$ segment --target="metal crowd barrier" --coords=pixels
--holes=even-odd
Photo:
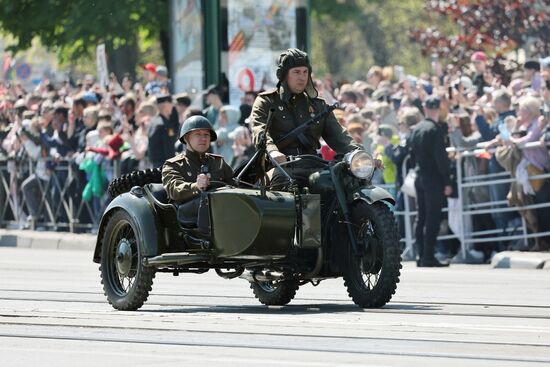
[[[16,160],[2,157],[0,161],[0,228],[85,232],[95,231],[98,227],[101,214],[109,201],[106,182],[103,196],[86,201],[82,199],[82,194],[87,182],[86,174],[80,169],[73,159],[45,159],[41,164],[46,164],[48,176],[45,180],[39,178],[36,174],[36,168],[37,162],[28,158]],[[30,177],[35,177],[31,194],[35,195],[34,200],[34,205],[31,204],[23,189],[23,184]],[[112,165],[113,172],[118,172],[118,166],[116,160]],[[34,206],[34,210],[30,207]]]
[[[522,240],[526,248],[529,239],[550,236],[550,231],[533,233],[528,233],[527,225],[523,216],[519,215],[521,219],[521,226],[512,228],[508,227],[504,229],[500,228],[480,231],[465,232],[465,217],[493,213],[516,212],[523,210],[531,210],[550,207],[550,202],[528,205],[520,207],[514,206],[508,206],[508,200],[491,201],[469,204],[465,204],[464,189],[507,183],[517,182],[516,178],[512,178],[508,172],[493,174],[485,174],[465,177],[462,168],[462,159],[469,157],[474,157],[486,149],[466,150],[459,150],[448,147],[447,152],[458,152],[456,159],[458,204],[456,209],[460,224],[460,232],[442,236],[438,236],[437,240],[459,239],[461,247],[459,253],[453,258],[453,262],[460,263],[476,261],[471,254],[471,245],[475,244],[506,241]],[[417,212],[412,210],[410,204],[414,199],[401,192],[404,197],[404,211],[395,211],[396,216],[402,217],[404,224],[404,237],[400,240],[406,244],[402,255],[404,260],[416,260],[416,253],[413,230],[413,225]],[[546,146],[539,142],[533,142],[525,145],[521,150]],[[550,172],[535,176],[530,176],[529,179],[550,179]],[[403,163],[401,168],[404,178],[407,173],[408,156]],[[520,234],[508,235],[497,235],[502,233],[520,232]],[[443,212],[448,212],[450,208],[446,207]],[[494,153],[496,149],[490,149],[489,152]],[[494,235],[490,237],[480,237]]]

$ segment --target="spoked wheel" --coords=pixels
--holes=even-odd
[[[117,310],[138,310],[147,299],[152,287],[155,269],[143,266],[136,230],[136,224],[125,210],[117,210],[108,220],[102,240],[102,251],[100,271],[104,292],[109,302]]]
[[[263,282],[251,282],[250,286],[256,298],[264,305],[279,305],[279,306],[288,304],[294,297],[299,287],[298,281],[292,280],[286,280],[275,282],[271,281]]]
[[[383,307],[390,300],[396,289],[400,274],[401,264],[400,250],[397,235],[398,231],[393,215],[388,207],[382,203],[376,203],[372,205],[365,203],[358,203],[352,210],[352,221],[356,229],[355,234],[359,246],[366,246],[365,256],[359,257],[353,253],[351,246],[347,246],[346,263],[346,270],[344,276],[345,285],[352,300],[360,307],[369,308]]]

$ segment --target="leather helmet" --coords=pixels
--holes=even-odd
[[[276,75],[279,81],[284,81],[285,78],[288,72],[291,68],[304,66],[308,68],[310,75],[312,69],[307,53],[301,50],[294,48],[290,48],[279,55],[277,66]]]
[[[295,67],[308,67],[308,82],[305,91],[311,99],[318,96],[318,92],[315,88],[311,77],[312,69],[309,59],[308,54],[305,52],[296,48],[290,48],[280,54],[277,64],[276,76],[279,82],[278,81],[277,88],[284,82],[289,70]]]

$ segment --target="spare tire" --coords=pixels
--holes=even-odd
[[[161,171],[160,168],[153,168],[155,169],[150,169],[135,171],[123,175],[113,180],[109,185],[108,189],[109,193],[112,198],[129,191],[132,187],[137,186],[143,186],[147,184],[154,183],[162,183]]]

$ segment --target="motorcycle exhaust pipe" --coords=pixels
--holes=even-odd
[[[184,265],[196,263],[201,262],[207,262],[210,258],[210,257],[203,255],[184,253],[170,253],[152,257],[144,258],[142,262],[144,266],[151,266],[174,265]]]
[[[248,270],[238,277],[248,281],[252,283],[258,282],[262,282],[277,281],[283,279],[283,273],[279,272],[271,271],[248,271]]]

